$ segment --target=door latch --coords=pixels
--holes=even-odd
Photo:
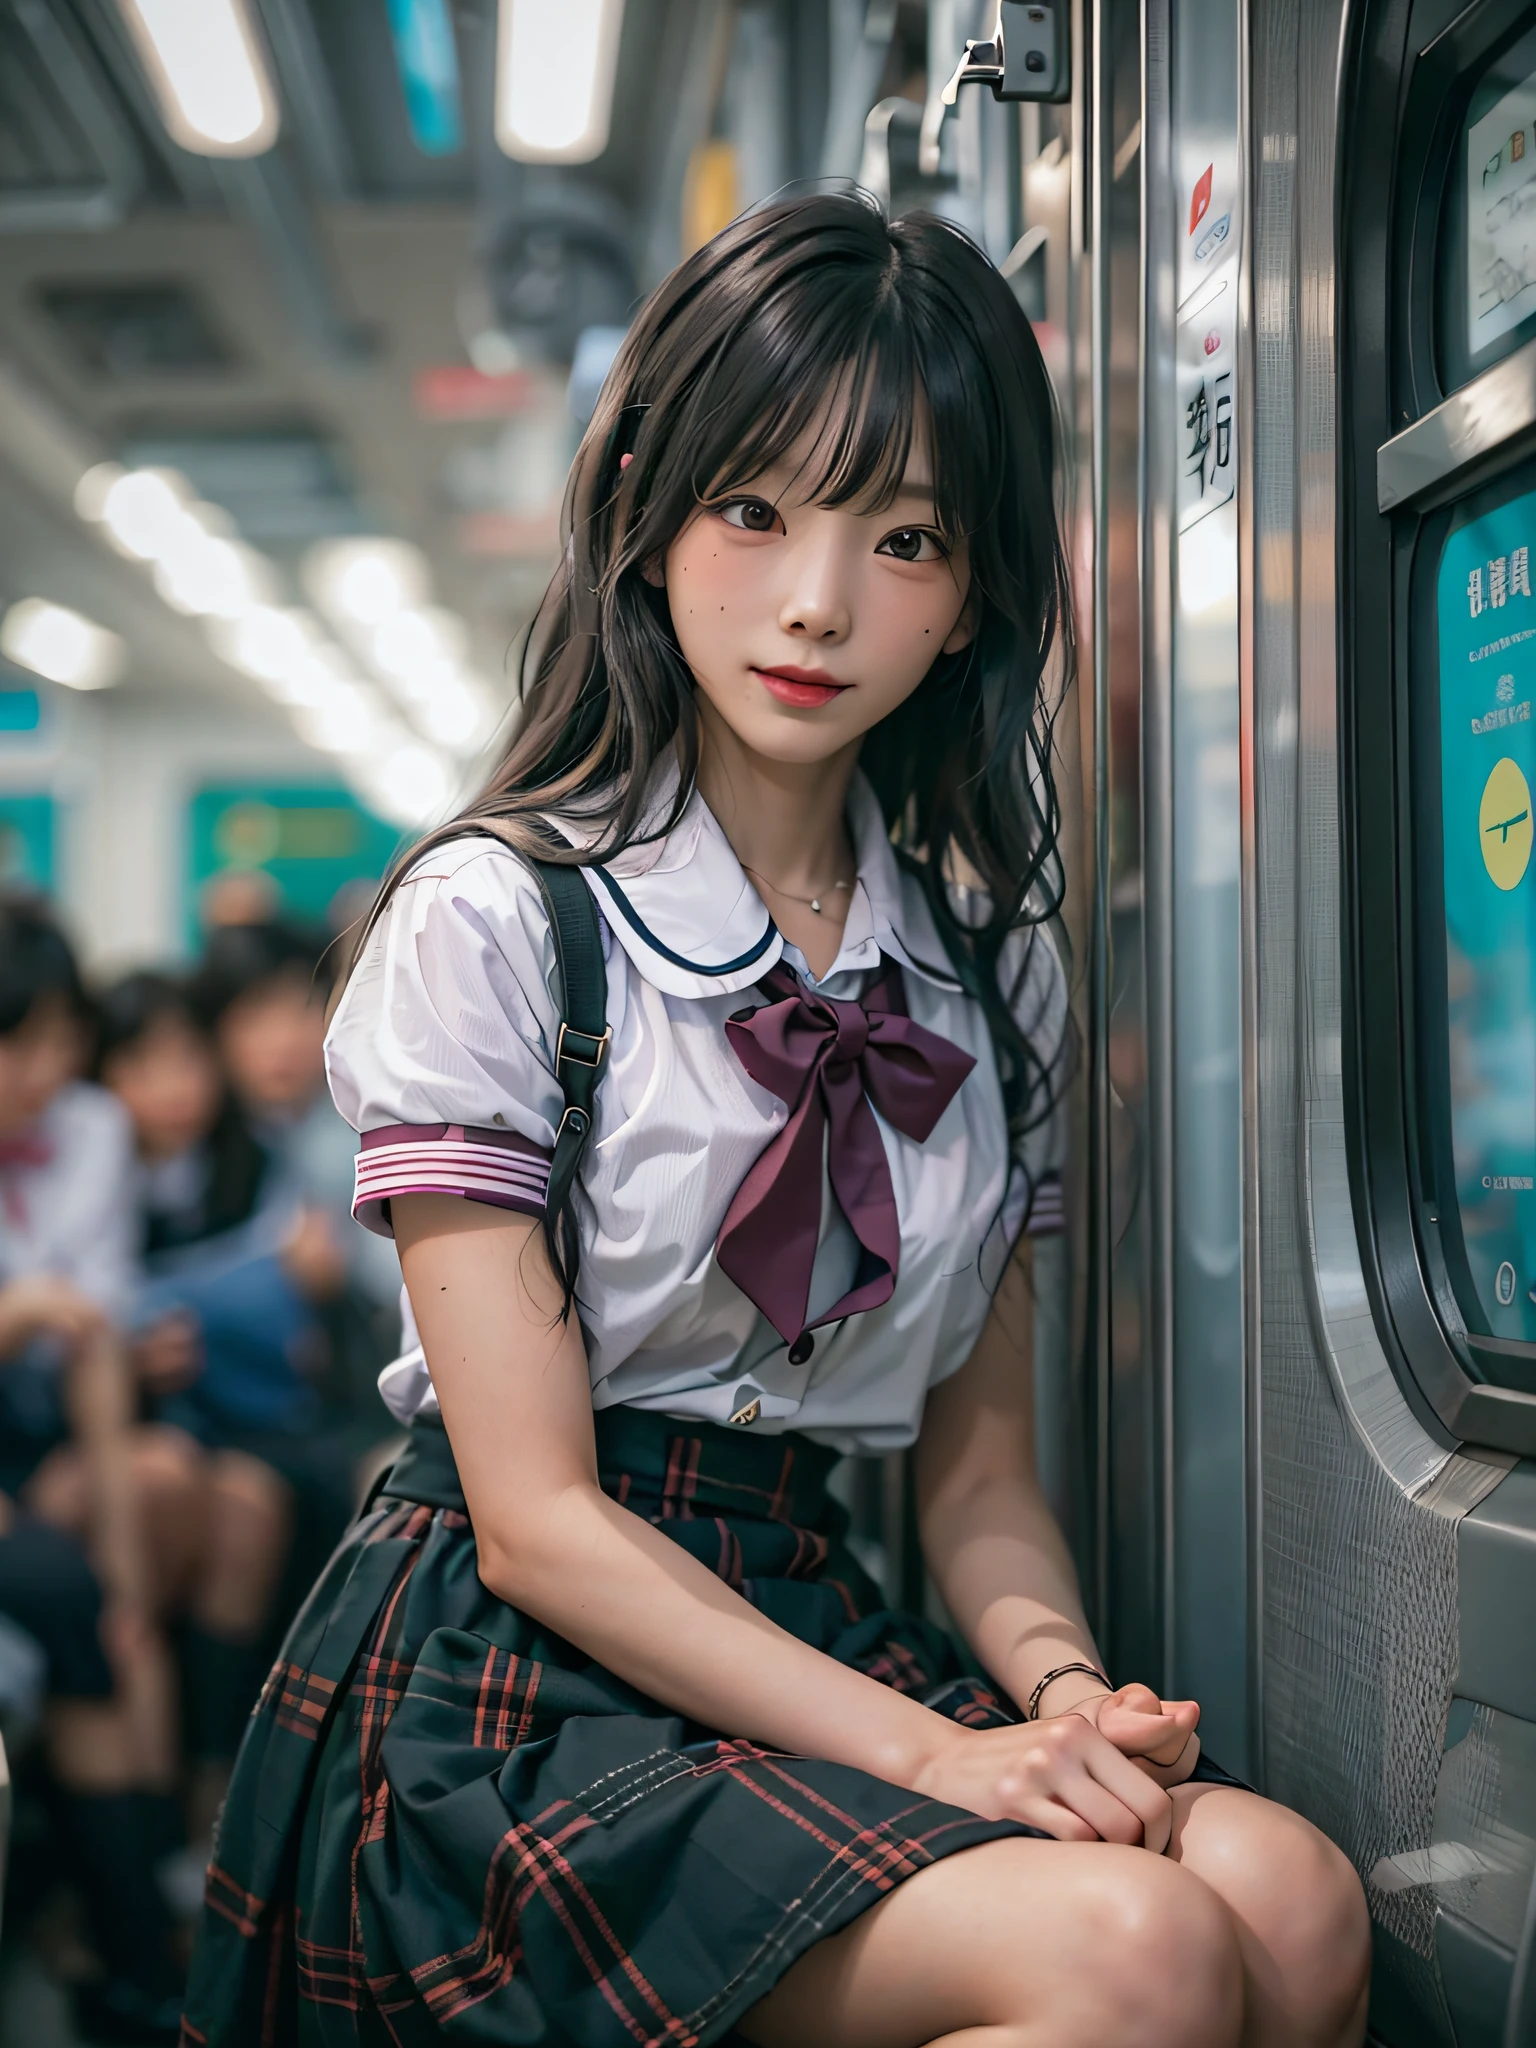
[[[954,105],[961,84],[989,84],[996,99],[1004,101],[1062,102],[1069,98],[1071,89],[1070,42],[1066,0],[999,0],[998,15],[990,39],[971,39],[941,97],[946,105]]]

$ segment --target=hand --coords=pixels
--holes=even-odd
[[[1076,1702],[1066,1711],[1085,1719],[1158,1784],[1165,1787],[1184,1782],[1193,1771],[1200,1755],[1200,1743],[1196,1730],[1201,1710],[1194,1700],[1164,1701],[1146,1685],[1134,1683],[1107,1693],[1100,1692]]]
[[[197,1318],[187,1310],[173,1311],[141,1333],[132,1344],[130,1358],[140,1386],[152,1396],[162,1397],[176,1392],[195,1381],[204,1364],[201,1331]]]
[[[347,1273],[345,1255],[338,1244],[329,1216],[321,1209],[305,1209],[300,1214],[283,1248],[282,1262],[287,1275],[299,1292],[312,1301],[322,1301],[337,1295],[345,1285]]]
[[[34,1337],[52,1335],[73,1347],[102,1332],[108,1321],[101,1307],[69,1282],[52,1275],[40,1274],[14,1280],[0,1289],[0,1359],[23,1349]]]
[[[988,1730],[954,1729],[939,1751],[915,1774],[911,1789],[990,1818],[1019,1820],[1060,1840],[1087,1842],[1100,1840],[1162,1852],[1170,1839],[1173,1807],[1166,1792],[1077,1710],[1048,1719]]]

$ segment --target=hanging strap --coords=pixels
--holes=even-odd
[[[566,1103],[552,1157],[546,1201],[549,1213],[557,1216],[571,1188],[591,1132],[595,1092],[605,1064],[612,1035],[606,1021],[606,970],[597,913],[589,886],[574,867],[526,858],[540,888],[551,928],[563,999],[557,1035],[555,1073]]]

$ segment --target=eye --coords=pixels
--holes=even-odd
[[[938,535],[928,529],[916,527],[904,527],[889,534],[879,543],[876,552],[885,553],[903,562],[928,562],[945,559],[948,553]]]
[[[783,524],[775,507],[760,498],[744,497],[728,501],[718,508],[719,516],[728,523],[746,532],[760,534],[783,532]]]

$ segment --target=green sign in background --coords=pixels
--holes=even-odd
[[[1536,492],[1524,494],[1454,530],[1444,545],[1437,584],[1442,808],[1452,1140],[1457,1199],[1471,1277],[1491,1335],[1536,1339],[1536,983],[1536,863],[1531,860],[1536,772],[1536,601],[1531,584],[1532,555],[1536,552]]]
[[[185,911],[189,942],[196,945],[203,894],[213,877],[232,872],[259,872],[269,878],[284,914],[309,922],[327,922],[339,893],[349,886],[378,880],[401,842],[401,832],[366,809],[341,785],[224,785],[203,788],[194,794],[189,805]]]
[[[55,803],[48,794],[0,794],[0,884],[24,886],[50,892],[55,882]]]

